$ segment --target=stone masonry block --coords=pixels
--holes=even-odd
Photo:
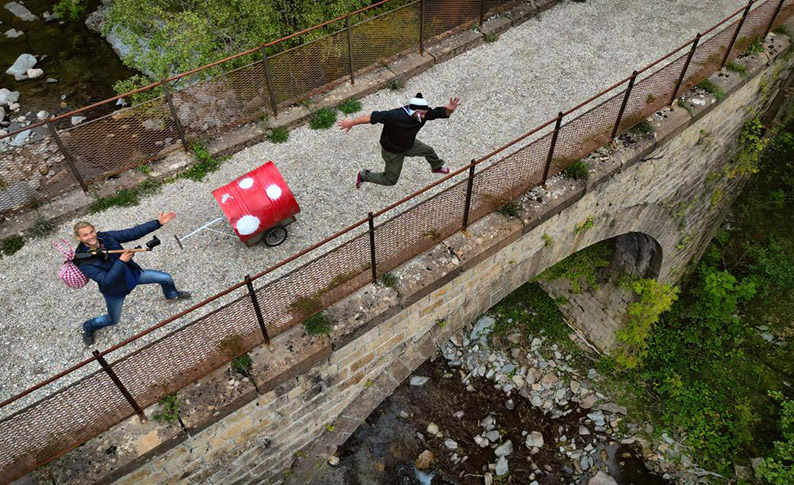
[[[466,30],[462,32],[445,39],[434,45],[426,49],[427,53],[434,57],[436,63],[443,62],[464,52],[480,45],[484,42],[481,33],[471,30]]]
[[[387,66],[390,71],[394,73],[394,75],[406,79],[422,73],[434,65],[435,59],[430,55],[426,53],[424,55],[417,53],[409,54],[394,61]]]
[[[497,35],[502,33],[508,30],[512,25],[512,20],[508,17],[496,17],[488,20],[483,24],[482,30],[483,34],[493,34]]]

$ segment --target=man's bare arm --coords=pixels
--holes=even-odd
[[[352,127],[357,125],[370,123],[371,119],[371,113],[369,114],[363,115],[357,118],[340,120],[337,124],[339,128],[347,132],[349,132]]]

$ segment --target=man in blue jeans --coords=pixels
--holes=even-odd
[[[106,303],[108,313],[83,323],[83,340],[86,345],[92,345],[94,341],[94,332],[100,328],[110,325],[115,325],[120,320],[124,299],[138,284],[160,284],[166,299],[173,300],[190,298],[190,293],[176,290],[171,274],[154,270],[144,270],[132,260],[134,253],[128,249],[121,253],[109,254],[101,253],[86,259],[74,259],[80,271],[97,283]],[[125,230],[102,232],[97,232],[91,223],[84,221],[78,222],[74,227],[75,235],[80,242],[74,253],[94,251],[98,249],[107,250],[123,250],[122,243],[136,240],[158,229],[175,217],[175,212],[159,213],[157,219]]]

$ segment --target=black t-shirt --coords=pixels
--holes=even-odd
[[[384,126],[380,139],[380,143],[384,150],[391,153],[400,153],[408,151],[414,144],[416,136],[420,129],[425,125],[426,121],[441,118],[448,118],[445,107],[441,107],[433,108],[427,112],[426,116],[421,122],[417,122],[413,117],[409,116],[405,108],[402,107],[386,111],[373,111],[371,114],[371,124],[382,123]]]

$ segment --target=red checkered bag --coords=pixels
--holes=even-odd
[[[74,251],[69,243],[65,240],[61,239],[61,245],[57,242],[53,242],[53,246],[64,255],[65,259],[58,272],[58,276],[67,286],[73,289],[79,289],[83,287],[88,283],[88,279],[79,269],[73,261],[74,255]]]

